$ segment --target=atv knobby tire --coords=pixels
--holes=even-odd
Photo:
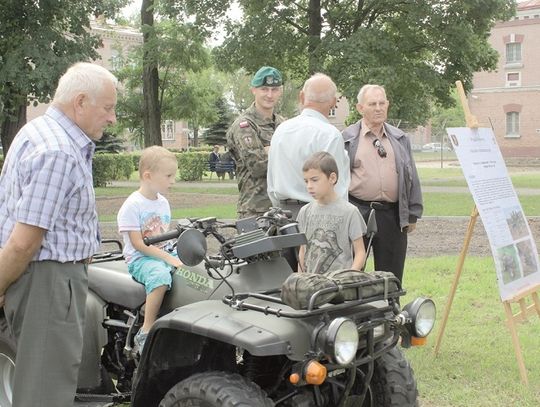
[[[172,387],[162,400],[158,407],[273,407],[274,404],[257,385],[249,381],[240,375],[223,372],[208,372],[194,375],[178,383]]]
[[[376,360],[375,364],[374,373],[370,385],[370,391],[373,401],[372,406],[385,407],[418,407],[417,398],[418,394],[417,387],[412,368],[407,360],[399,348],[395,347]]]
[[[9,333],[6,319],[2,310],[0,310],[0,407],[11,407],[12,405],[13,383],[16,351],[15,342]]]

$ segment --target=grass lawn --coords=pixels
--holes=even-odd
[[[238,190],[236,184],[231,184],[230,186],[217,188],[211,187],[192,186],[188,183],[183,184],[177,184],[171,188],[170,193],[185,193],[208,194],[238,195]],[[116,187],[118,186],[101,187],[95,188],[96,193],[96,197],[126,197],[139,187],[135,185],[132,187]]]
[[[418,168],[419,177],[423,186],[459,186],[466,187],[467,185],[466,181],[460,168]],[[540,188],[540,171],[531,171],[527,172],[510,172],[510,177],[515,188]]]
[[[424,216],[469,216],[473,208],[474,202],[471,194],[465,193],[447,193],[423,192],[424,206]],[[540,197],[533,195],[521,195],[519,199],[526,216],[540,216]]]
[[[494,266],[492,258],[467,258],[441,344],[439,355],[435,356],[433,352],[440,326],[436,325],[427,346],[422,348],[412,348],[406,351],[416,375],[422,406],[429,407],[465,406],[470,407],[525,407],[540,406],[540,320],[533,316],[530,323],[519,326],[518,332],[530,384],[528,388],[521,384],[519,373],[510,334],[504,323],[505,315],[498,291]],[[404,284],[409,291],[403,303],[417,296],[428,296],[436,301],[439,321],[442,317],[455,272],[457,257],[438,257],[434,258],[409,258],[406,263]]]
[[[441,152],[413,152],[413,157],[416,162],[437,161],[441,161]],[[453,161],[457,160],[455,152],[451,151],[443,151],[442,157],[443,161]]]

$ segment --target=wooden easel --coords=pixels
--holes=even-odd
[[[520,374],[521,380],[524,384],[528,385],[528,378],[516,327],[519,322],[527,322],[529,316],[535,313],[540,317],[540,303],[537,292],[540,288],[540,284],[528,288],[517,294],[512,298],[502,302],[504,307],[507,319],[506,324],[510,331]],[[459,257],[454,278],[447,301],[436,343],[434,350],[436,356],[439,352],[441,343],[444,332],[457,287],[463,268],[464,261],[467,253],[477,219],[479,215],[476,204],[472,211],[467,229],[463,246]],[[463,108],[467,125],[470,128],[478,128],[479,125],[476,117],[471,114],[463,87],[461,81],[456,81],[457,89]],[[512,304],[518,303],[520,311],[514,314],[512,310]],[[525,299],[530,295],[532,299],[532,304],[528,305]]]

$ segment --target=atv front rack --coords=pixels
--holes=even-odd
[[[381,278],[370,281],[365,281],[343,284],[338,287],[331,287],[319,290],[312,294],[309,299],[307,309],[303,310],[293,310],[280,299],[281,289],[274,289],[259,293],[240,293],[233,295],[227,295],[223,298],[223,302],[233,308],[239,310],[251,310],[287,318],[304,318],[320,314],[337,312],[353,307],[370,303],[376,301],[389,301],[389,308],[393,308],[393,303],[395,303],[399,297],[406,294],[399,281],[396,277],[385,278]],[[315,306],[318,297],[334,292],[338,292],[351,289],[356,290],[358,300],[344,300],[338,304],[326,303],[318,307]],[[379,284],[385,287],[382,293],[375,295],[363,297],[361,295],[362,287]],[[286,309],[253,303],[255,302],[249,300],[260,300],[277,304],[288,307]],[[388,279],[396,280],[397,290],[388,290]]]

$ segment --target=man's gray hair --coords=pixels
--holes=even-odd
[[[386,93],[384,87],[379,85],[370,84],[366,84],[360,88],[357,98],[358,103],[362,103],[362,102],[367,91],[371,90],[372,89],[376,89],[382,91],[384,95],[384,96],[386,100]]]
[[[103,88],[104,83],[109,81],[116,87],[118,83],[117,78],[105,68],[96,64],[84,62],[79,62],[71,66],[60,79],[53,99],[53,104],[67,104],[73,101],[76,96],[82,93],[88,95],[91,100],[95,100],[96,96],[100,94]]]
[[[332,79],[328,76],[324,74],[320,73],[316,73],[307,80],[304,85],[302,90],[304,94],[305,102],[324,103],[330,102],[337,97],[337,88],[335,84]],[[323,84],[326,86],[321,86],[321,82],[327,82]]]

